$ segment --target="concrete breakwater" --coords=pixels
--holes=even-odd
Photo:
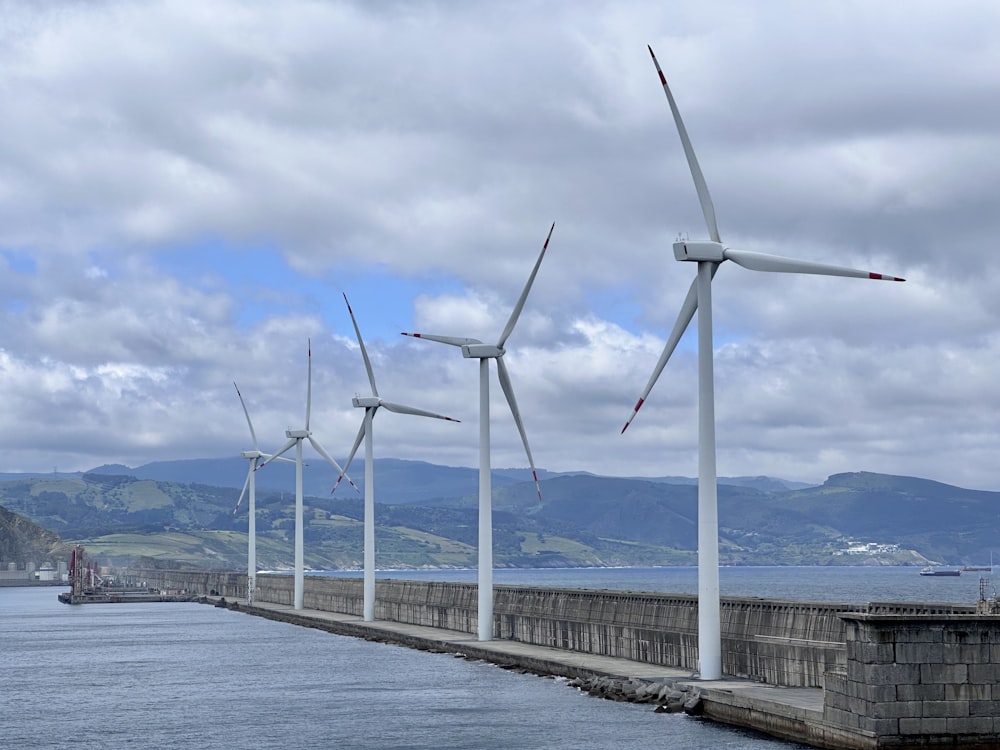
[[[945,745],[951,748],[1000,747],[1000,615],[976,614],[975,607],[949,604],[796,602],[725,598],[722,607],[724,673],[742,680],[699,681],[690,676],[697,663],[697,597],[648,593],[499,586],[494,590],[495,642],[477,643],[468,638],[477,631],[475,585],[424,581],[378,580],[376,587],[376,623],[361,623],[362,580],[307,576],[304,598],[309,617],[292,610],[292,577],[268,574],[259,576],[254,610],[270,611],[266,616],[361,637],[376,637],[419,648],[439,648],[540,673],[581,679],[612,678],[602,686],[631,699],[657,694],[656,702],[685,686],[706,717],[825,748],[910,748]],[[142,574],[152,585],[177,587],[245,599],[245,576],[233,573],[196,573],[146,570]],[[677,704],[679,695],[658,705]],[[669,679],[658,678],[674,669]]]
[[[679,668],[692,672],[697,669],[697,597],[689,595],[494,585],[494,632],[496,638]],[[826,672],[847,669],[846,624],[840,615],[844,612],[875,614],[958,614],[975,612],[972,605],[893,603],[862,604],[784,601],[725,597],[722,601],[723,673],[772,685],[822,688]],[[466,633],[477,633],[477,587],[472,584],[386,579],[376,581],[375,619],[427,626]],[[357,578],[306,576],[303,602],[306,608],[362,616],[363,607],[363,582]],[[142,570],[142,574],[151,586],[217,593],[230,598],[246,598],[246,576],[240,573]],[[262,574],[257,577],[256,600],[291,606],[293,599],[293,581],[290,575]]]

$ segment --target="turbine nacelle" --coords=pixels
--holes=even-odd
[[[477,343],[475,344],[466,344],[461,346],[462,353],[464,358],[486,359],[490,358],[497,359],[503,356],[505,352],[504,348],[497,345]]]
[[[294,430],[288,429],[290,430],[286,430],[286,437],[289,439],[305,439],[309,438],[311,434],[311,430],[305,429]]]
[[[721,262],[726,260],[725,252],[726,248],[721,243],[712,241],[681,241],[673,243],[673,250],[676,261],[697,261]]]
[[[250,450],[246,451],[242,451],[240,455],[242,458],[250,460],[251,459],[258,459],[266,455],[258,450]]]
[[[363,408],[372,408],[380,406],[380,399],[377,397],[357,397],[352,398],[352,403],[354,407]]]

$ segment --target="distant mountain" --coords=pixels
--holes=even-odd
[[[375,460],[379,499],[388,503],[420,503],[438,499],[473,498],[478,495],[478,468],[443,466],[421,461],[386,458]],[[247,462],[241,458],[218,458],[154,462],[133,468],[116,464],[97,467],[87,473],[131,476],[140,479],[241,488],[246,478]],[[308,457],[303,480],[305,493],[319,497],[329,494],[337,479],[337,472],[322,459]],[[719,484],[750,487],[767,492],[777,492],[813,486],[808,484],[763,476],[720,478]],[[294,466],[274,462],[258,472],[257,481],[259,487],[278,491],[294,489]],[[494,468],[491,473],[493,488],[500,488],[531,481],[531,471],[527,468]],[[637,481],[687,485],[696,485],[697,479],[685,477],[663,477],[653,478],[631,477]],[[358,458],[349,470],[351,478],[363,490],[364,460]],[[554,472],[538,469],[539,480],[568,476],[598,476],[585,472]],[[45,474],[29,475],[0,475],[0,479],[43,478]],[[338,492],[351,492],[350,488],[342,484]]]
[[[928,480],[867,473],[832,475],[823,485],[792,488],[779,480],[757,477],[719,485],[720,554],[723,564],[979,564],[990,558],[995,542],[995,520],[1000,514],[1000,493],[968,490]],[[77,475],[50,475],[0,483],[0,503],[66,538],[125,556],[170,557],[190,564],[243,567],[246,547],[246,505],[235,518],[232,512],[247,469],[241,458],[152,464],[121,474],[123,466]],[[494,475],[494,524],[495,558],[497,566],[694,564],[697,545],[697,488],[694,484],[576,474],[544,474],[541,503],[525,470],[500,468]],[[477,537],[477,471],[386,458],[377,462],[378,489],[376,518],[379,566],[474,566]],[[317,567],[357,567],[361,564],[363,502],[356,492],[341,489],[331,497],[320,468],[312,467],[323,492],[306,495],[307,564]],[[258,477],[258,546],[263,566],[290,566],[294,500],[291,482],[276,490]],[[206,483],[227,471],[232,483],[226,487]],[[261,471],[275,479],[286,466],[275,465]],[[154,477],[183,476],[185,482]]]
[[[859,472],[833,475],[820,487],[790,492],[774,498],[775,509],[794,513],[818,525],[837,528],[844,536],[905,543],[931,559],[953,563],[982,564],[998,546],[996,518],[1000,517],[1000,493],[965,489],[925,479]]]
[[[379,496],[384,502],[399,503],[423,502],[437,498],[450,498],[476,494],[478,490],[478,469],[442,466],[423,462],[387,458],[375,460]],[[98,467],[87,473],[131,476],[140,479],[181,483],[194,483],[220,487],[242,488],[247,474],[247,460],[240,458],[221,458],[155,462],[134,468],[111,465]],[[320,497],[330,494],[338,476],[337,472],[320,457],[307,457],[303,474],[304,494]],[[275,462],[264,467],[257,473],[257,486],[263,490],[294,491],[294,465]],[[492,472],[494,486],[501,487],[530,479],[530,470],[500,469]],[[348,472],[359,488],[364,488],[364,462],[361,458],[352,464]],[[345,496],[354,491],[343,482],[337,492]]]
[[[719,477],[717,481],[720,485],[726,485],[748,487],[767,492],[781,492],[790,490],[810,488],[817,485],[809,483],[792,481],[764,476],[757,476],[747,477]],[[674,476],[666,476],[653,478],[631,477],[635,479],[673,484],[690,485],[697,485],[697,478]]]

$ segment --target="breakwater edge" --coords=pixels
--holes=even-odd
[[[575,660],[578,677],[601,676],[603,668],[594,670],[595,659],[610,659],[613,663],[602,675],[649,680],[667,674],[667,682],[682,680],[697,690],[705,717],[822,747],[921,747],[936,737],[954,747],[986,747],[998,744],[992,716],[1000,715],[988,681],[995,678],[990,638],[1000,642],[1000,617],[976,614],[974,605],[946,604],[793,602],[725,599],[723,603],[724,680],[711,683],[690,680],[696,662],[696,600],[692,597],[623,592],[497,587],[494,609],[497,641],[475,643],[475,586],[437,582],[384,580],[377,583],[376,623],[361,623],[361,580],[308,578],[305,604],[310,619],[329,618],[354,628],[429,628],[447,649],[502,649],[485,659],[498,664],[527,649],[521,656],[548,661]],[[265,574],[258,579],[259,606],[284,609],[283,617],[302,618],[302,612],[291,609],[291,577]],[[182,585],[240,598],[241,574],[187,573]],[[972,658],[978,661],[963,672],[961,690],[952,684],[959,670],[938,666]],[[912,660],[908,669],[894,669],[897,655]],[[550,668],[524,667],[540,673],[567,674]],[[392,637],[413,638],[413,632]]]

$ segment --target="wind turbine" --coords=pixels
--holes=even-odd
[[[719,587],[716,455],[712,323],[711,282],[720,264],[727,260],[753,271],[816,274],[903,282],[902,278],[841,267],[728,248],[721,241],[709,192],[675,101],[651,46],[650,52],[673,116],[694,182],[711,240],[674,242],[673,249],[676,260],[697,262],[697,274],[683,302],[676,322],[651,376],[622,431],[626,430],[643,404],[694,315],[698,309],[698,338],[699,470],[698,474],[699,670],[701,680],[721,679],[721,637]]]
[[[305,428],[297,430],[286,429],[287,441],[279,451],[259,465],[259,469],[277,459],[294,446],[296,450],[295,465],[295,525],[294,558],[294,609],[299,610],[303,609],[304,589],[304,555],[302,457],[303,441],[308,440],[316,452],[326,460],[341,474],[347,474],[315,438],[310,429],[311,397],[311,341],[309,341],[308,351],[307,394]],[[347,477],[351,485],[358,489],[354,482]]]
[[[252,606],[255,590],[256,564],[256,529],[255,476],[260,458],[271,459],[270,455],[260,451],[258,442],[247,407],[238,387],[234,380],[234,385],[244,411],[253,443],[253,450],[241,451],[241,457],[249,460],[249,466],[247,476],[237,503],[233,512],[235,516],[249,487],[248,557],[247,580],[247,604]],[[278,460],[292,462],[288,459],[282,458]]]
[[[464,358],[479,359],[480,383],[480,432],[478,568],[478,639],[485,642],[492,639],[493,624],[492,577],[493,570],[492,549],[492,513],[490,447],[489,359],[496,359],[498,378],[520,435],[530,464],[539,500],[541,495],[537,474],[506,366],[502,358],[506,351],[504,345],[512,332],[522,310],[548,246],[554,227],[553,223],[525,286],[496,344],[485,344],[477,339],[410,333],[401,334],[460,347]]]
[[[352,309],[345,293],[344,298],[354,327],[372,391],[371,397],[355,396],[352,400],[353,406],[365,409],[363,421],[349,456],[345,463],[345,471],[349,468],[362,440],[365,440],[364,521],[364,582],[363,615],[364,621],[374,621],[375,569],[374,479],[373,442],[372,422],[378,409],[382,407],[391,412],[434,418],[456,422],[460,421],[447,416],[384,400],[379,396],[371,363]],[[341,480],[341,476],[334,487],[333,492]]]

